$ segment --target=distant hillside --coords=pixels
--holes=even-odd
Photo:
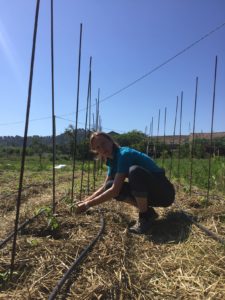
[[[181,144],[191,142],[193,138],[193,134],[189,134],[191,135],[181,135],[181,137],[178,135],[172,136],[174,135],[169,135],[164,138],[164,136],[153,136],[152,138],[155,142],[156,140],[160,143],[164,143],[164,139],[166,144],[172,144],[170,143],[178,144],[181,140]],[[0,146],[7,146],[22,147],[23,143],[23,137],[19,136],[2,136],[4,137],[0,137]],[[35,135],[37,136],[29,136],[28,139],[28,145],[29,147],[32,143],[33,139],[38,138],[39,138],[41,142],[45,145],[51,145],[52,143],[52,137],[50,136],[39,136]],[[56,144],[61,145],[66,144],[69,142],[69,138],[67,134],[63,133],[64,134],[57,135],[56,138]],[[211,135],[210,133],[195,133],[195,139],[204,139],[209,140]],[[78,143],[84,139],[85,134],[85,130],[83,129],[78,129],[77,135],[77,139]],[[216,139],[225,138],[225,132],[217,132],[213,133],[213,139]],[[112,131],[107,134],[109,134],[116,138],[118,136],[123,135]]]
[[[7,146],[22,147],[23,143],[23,137],[17,135],[15,136],[6,136],[0,137],[0,146]],[[37,138],[39,138],[42,143],[47,146],[52,144],[52,137],[50,136],[40,136],[36,135],[34,136],[29,136],[27,141],[27,145],[29,146],[31,145],[33,140]],[[65,144],[69,142],[69,138],[67,134],[63,133],[64,134],[57,135],[56,138],[56,144],[61,145],[61,144]],[[77,135],[77,139],[78,143],[82,140],[84,139],[85,131],[84,129],[78,129]]]

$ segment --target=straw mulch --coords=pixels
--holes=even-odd
[[[225,247],[207,236],[199,229],[187,220],[180,209],[175,205],[165,209],[157,209],[160,215],[159,219],[155,221],[148,234],[137,236],[129,233],[128,228],[134,221],[137,216],[135,208],[113,200],[102,205],[101,206],[105,221],[104,233],[84,261],[72,275],[62,289],[58,299],[186,299],[225,299]],[[0,264],[1,285],[0,299],[47,299],[53,289],[66,271],[83,250],[97,234],[100,228],[99,212],[97,208],[91,209],[88,213],[77,216],[71,213],[68,199],[63,188],[58,196],[64,196],[57,206],[57,215],[56,220],[59,228],[53,229],[48,224],[51,218],[45,215],[40,217],[22,231],[18,237],[17,250],[13,280],[8,281],[3,278],[10,265],[11,242],[1,250]],[[206,203],[194,192],[191,198],[179,187],[176,201],[186,211],[194,216],[209,229],[221,236],[225,236],[225,213],[223,196]],[[49,188],[42,190],[37,194],[30,195],[29,204],[25,202],[21,212],[21,221],[33,214],[33,207],[46,205],[52,201]],[[13,222],[13,213],[5,211],[5,215],[0,232],[2,238],[9,230],[9,224]]]

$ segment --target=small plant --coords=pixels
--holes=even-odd
[[[40,213],[38,212],[43,211],[45,214],[48,220],[48,227],[52,228],[51,229],[51,230],[55,230],[59,228],[59,224],[55,215],[53,215],[52,210],[52,208],[48,206],[44,207],[43,207],[39,209],[37,213]]]
[[[66,193],[66,194],[62,199],[62,200],[69,208],[71,212],[75,211],[76,209],[76,202],[72,201],[71,200],[71,190],[69,189]]]
[[[187,193],[191,192],[190,191],[190,185],[189,185],[186,183],[184,183],[183,187],[183,191]]]
[[[34,247],[38,246],[39,242],[37,239],[32,239],[34,238],[30,239],[27,239],[27,242],[33,247]]]
[[[211,180],[211,184],[214,189],[218,188],[217,187],[217,183],[216,176],[214,175],[212,175]]]
[[[0,272],[0,281],[1,283],[4,282],[8,281],[10,276],[10,271],[8,270],[4,272]]]
[[[11,275],[11,273],[10,270],[8,270],[4,272],[0,272],[0,286],[1,286],[8,281],[9,281]],[[19,273],[15,271],[12,273],[13,275],[17,275]]]
[[[59,228],[59,224],[57,220],[56,216],[51,215],[53,216],[49,217],[48,224],[48,226],[52,229],[50,230],[55,230]]]
[[[209,205],[209,204],[208,200],[206,196],[198,196],[197,199],[199,203],[203,206],[205,206]]]
[[[70,189],[64,194],[66,195],[62,197],[61,201],[68,205],[71,204],[71,195],[70,197],[71,193],[71,190]]]

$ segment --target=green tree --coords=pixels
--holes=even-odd
[[[31,146],[30,147],[33,151],[33,152],[39,156],[39,160],[40,168],[42,168],[42,161],[43,155],[46,150],[46,148],[45,144],[44,144],[39,136],[34,136],[32,140]]]
[[[134,130],[127,133],[118,135],[115,136],[115,140],[122,146],[126,146],[134,148],[140,151],[144,152],[146,151],[147,137],[143,132],[136,130]]]

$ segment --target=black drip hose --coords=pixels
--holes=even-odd
[[[28,219],[22,223],[22,224],[18,226],[17,231],[17,232],[24,228],[26,225],[32,222],[45,211],[43,210],[40,211],[40,212],[33,217]],[[7,244],[8,241],[10,241],[10,239],[14,236],[15,232],[16,231],[12,231],[5,239],[0,242],[0,249]]]
[[[193,217],[191,216],[186,212],[182,210],[180,206],[176,203],[176,204],[187,219],[200,229],[210,237],[216,241],[220,243],[225,246],[225,240],[213,232],[208,229],[204,226],[199,223],[200,222],[195,221]]]
[[[100,217],[101,227],[97,235],[88,246],[84,249],[80,255],[74,262],[71,266],[66,272],[62,278],[60,279],[50,295],[48,299],[48,300],[52,300],[55,299],[60,290],[68,278],[75,269],[75,268],[79,266],[85,256],[91,249],[97,241],[103,232],[105,223],[104,220],[103,215],[100,211]]]

